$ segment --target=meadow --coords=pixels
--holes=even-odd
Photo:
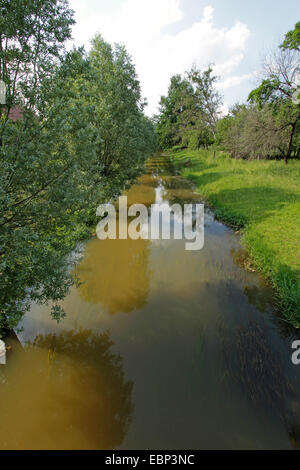
[[[283,318],[295,327],[300,327],[300,161],[291,160],[287,166],[283,161],[233,159],[222,152],[217,152],[215,160],[211,150],[192,150],[186,149],[169,151],[175,164],[184,176],[190,179],[196,186],[197,190],[204,198],[207,204],[214,209],[214,216],[242,232],[242,242],[248,252],[252,267],[256,270],[262,272],[274,288],[278,307]]]

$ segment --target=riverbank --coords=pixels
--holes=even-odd
[[[177,167],[183,175],[193,181],[196,186],[197,190],[214,210],[215,216],[226,223],[242,231],[242,241],[249,253],[253,269],[261,272],[269,279],[275,290],[279,309],[284,319],[296,327],[300,326],[300,172],[300,161],[291,161],[286,167],[282,161],[249,161],[235,160],[222,153],[218,152],[214,160],[212,151],[198,150],[169,151]]]

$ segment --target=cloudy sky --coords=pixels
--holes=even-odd
[[[142,87],[142,91],[148,102],[147,114],[151,115],[156,112],[160,96],[167,93],[170,77],[176,73],[182,73],[194,63],[203,68],[214,62],[216,74],[220,77],[219,89],[224,97],[225,109],[236,102],[245,100],[249,92],[255,85],[263,56],[270,48],[274,48],[280,41],[285,32],[291,29],[300,18],[299,0],[112,0],[68,0],[75,13],[77,23],[73,29],[73,36],[76,46],[83,45],[88,49],[91,37],[99,31],[108,42],[122,42],[132,56]]]

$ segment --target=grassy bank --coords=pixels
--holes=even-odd
[[[300,326],[300,161],[291,161],[286,167],[282,161],[250,161],[234,160],[219,152],[214,161],[212,151],[204,151],[183,150],[185,151],[170,151],[176,165],[180,167],[183,175],[191,179],[195,184],[199,193],[204,196],[208,204],[213,207],[216,217],[236,227],[243,229],[243,242],[248,250],[254,267],[266,275],[274,287],[277,294],[277,298],[283,318],[295,326]]]

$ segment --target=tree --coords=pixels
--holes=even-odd
[[[65,268],[66,258],[75,245],[84,228],[77,224],[80,212],[90,200],[94,190],[88,162],[91,162],[93,133],[89,123],[87,109],[80,101],[73,87],[74,63],[70,57],[50,79],[43,79],[39,88],[39,98],[32,111],[31,104],[23,106],[23,119],[15,123],[2,117],[1,124],[2,144],[0,148],[0,156],[2,164],[0,170],[0,202],[1,206],[0,225],[0,267],[2,286],[0,294],[1,300],[0,322],[10,328],[16,325],[32,300],[44,302],[51,298],[55,301],[61,299],[66,293],[71,281]],[[57,319],[60,311],[56,306],[52,312]]]
[[[191,146],[197,148],[201,146],[207,147],[213,143],[215,138],[215,127],[218,119],[219,109],[221,102],[221,98],[215,87],[216,77],[212,75],[213,69],[210,67],[203,72],[197,68],[193,67],[183,78],[179,75],[172,77],[167,97],[161,97],[160,115],[158,119],[157,129],[160,144],[164,149],[177,144],[185,146]]]
[[[124,48],[116,45],[115,50],[99,38],[95,40],[91,54],[87,56],[83,49],[64,53],[63,42],[70,37],[70,27],[73,23],[72,13],[65,0],[52,0],[26,1],[14,0],[2,3],[1,32],[1,72],[8,87],[8,97],[0,118],[0,208],[0,270],[1,280],[0,303],[0,328],[14,328],[33,301],[42,302],[54,301],[53,316],[58,320],[64,315],[57,302],[64,297],[74,280],[70,273],[70,252],[76,248],[78,241],[89,233],[86,223],[95,214],[97,205],[117,196],[139,173],[146,158],[153,150],[155,142],[152,123],[143,115],[144,102],[141,98],[139,86],[132,63]],[[23,115],[21,120],[13,123],[8,117],[9,109],[16,104],[22,105]]]
[[[280,134],[284,137],[279,148],[286,164],[294,151],[297,155],[297,136],[299,132],[300,108],[299,104],[294,103],[293,96],[298,85],[297,80],[300,71],[299,52],[295,47],[293,42],[290,48],[284,41],[285,46],[281,48],[265,60],[264,67],[264,73],[265,77],[260,85],[249,94],[248,101],[251,103],[256,103],[261,110],[265,106],[272,110],[274,118],[274,133]]]
[[[299,51],[300,49],[300,22],[297,22],[295,26],[294,30],[289,31],[285,36],[285,38],[283,42],[280,47],[283,49],[295,50]]]
[[[247,105],[236,105],[231,111],[229,115],[221,119],[217,125],[217,141],[218,145],[229,153],[234,158],[254,159],[269,158],[284,158],[289,143],[290,135],[289,127],[279,125],[280,114],[276,115],[273,108],[270,104],[265,104],[262,108],[254,104]]]
[[[2,0],[0,8],[0,77],[7,85],[7,107],[6,112],[8,113],[11,106],[19,100],[24,104],[25,100],[32,108],[37,100],[39,91],[39,85],[43,77],[47,77],[51,73],[53,62],[63,53],[65,41],[71,37],[71,27],[75,22],[73,18],[73,11],[69,9],[67,0]]]
[[[135,70],[130,57],[123,46],[118,45],[114,48],[103,40],[98,34],[92,41],[92,48],[88,58],[90,67],[89,72],[85,79],[87,101],[93,110],[92,120],[96,135],[95,148],[96,155],[95,168],[102,184],[105,178],[114,193],[117,185],[119,190],[136,178],[143,166],[145,159],[154,148],[154,131],[151,123],[143,114],[145,103],[141,96],[140,84],[137,79]]]
[[[161,148],[166,149],[180,143],[182,139],[182,132],[181,128],[183,124],[181,115],[189,104],[188,101],[192,93],[192,89],[188,81],[179,75],[173,75],[171,78],[167,96],[162,96],[160,102],[159,116],[157,118],[157,124],[156,129],[158,136],[158,143]]]
[[[221,103],[221,97],[219,93],[215,88],[215,84],[217,80],[217,77],[213,75],[213,69],[210,67],[206,70],[202,72],[194,66],[188,74],[190,81],[194,88],[195,98],[195,106],[199,113],[203,122],[215,138],[215,129],[219,115],[219,110]]]

